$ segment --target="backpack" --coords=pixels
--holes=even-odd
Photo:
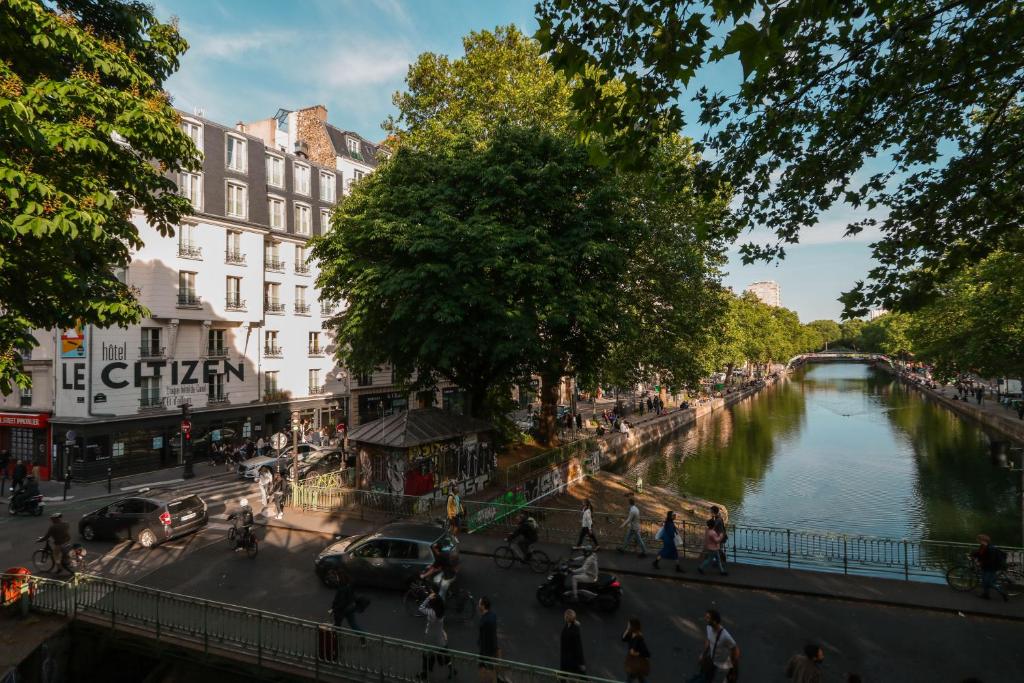
[[[1000,548],[990,545],[988,551],[992,556],[993,567],[994,566],[996,570],[1005,570],[1007,567],[1007,553]]]

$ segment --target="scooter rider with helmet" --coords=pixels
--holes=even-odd
[[[574,601],[578,600],[578,583],[594,583],[598,581],[599,575],[598,561],[596,552],[598,548],[585,545],[573,547],[574,550],[582,550],[582,556],[574,559],[575,560],[583,559],[582,565],[577,569],[573,570],[572,574],[568,577],[571,584],[572,596]]]
[[[235,533],[236,550],[245,547],[247,541],[251,533],[251,527],[254,522],[253,514],[247,498],[240,498],[239,503],[240,509],[236,512],[231,513],[227,518],[233,522]]]
[[[39,495],[39,487],[36,478],[31,474],[26,476],[20,487],[11,496],[11,502],[15,510],[26,510],[32,498]]]

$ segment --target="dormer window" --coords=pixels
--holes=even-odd
[[[231,135],[226,135],[226,167],[231,170],[241,173],[245,173],[247,168],[246,149],[246,144],[245,140]]]
[[[347,141],[349,152],[353,154],[359,154],[360,150],[360,146],[359,141],[353,138],[348,138]]]

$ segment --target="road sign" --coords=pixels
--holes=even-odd
[[[282,449],[286,447],[288,443],[288,439],[286,435],[281,433],[276,433],[271,438],[271,443],[275,449]]]

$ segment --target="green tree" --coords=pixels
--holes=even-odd
[[[841,341],[843,345],[855,349],[860,349],[860,340],[865,321],[859,318],[852,318],[844,321],[841,325]]]
[[[128,265],[130,251],[142,245],[132,220],[132,209],[140,209],[149,223],[166,235],[192,208],[163,173],[197,166],[198,152],[180,128],[178,118],[161,87],[188,46],[173,24],[158,23],[148,7],[139,2],[64,0],[48,3],[31,0],[4,0],[0,18],[0,311],[0,392],[9,393],[14,385],[29,386],[20,354],[35,345],[32,328],[67,328],[79,322],[103,326],[135,324],[145,313],[129,289],[114,276],[113,268]]]
[[[592,376],[626,316],[606,284],[621,281],[640,231],[621,200],[619,180],[611,170],[591,167],[585,150],[537,128],[498,127],[484,149],[468,141],[435,153],[402,146],[390,162],[364,181],[336,209],[331,233],[314,241],[313,254],[322,265],[318,283],[327,298],[348,302],[335,327],[341,360],[359,372],[388,361],[402,377],[418,376],[417,387],[445,378],[466,389],[472,414],[491,415],[487,397],[507,391],[513,381],[534,371],[541,375],[543,403],[555,407],[559,380],[566,375]]]
[[[807,324],[809,328],[816,332],[821,339],[822,345],[832,344],[840,339],[844,336],[839,323],[832,320],[816,320]]]
[[[1024,140],[1024,27],[1019,0],[888,0],[873,3],[851,2],[716,0],[709,3],[651,0],[596,3],[585,0],[539,0],[539,40],[560,70],[580,82],[575,100],[584,134],[602,137],[606,150],[627,164],[641,163],[662,133],[682,129],[685,92],[699,71],[727,59],[739,59],[743,81],[720,91],[702,89],[694,94],[709,153],[742,199],[735,228],[771,225],[778,238],[776,244],[743,246],[745,260],[780,256],[824,211],[841,202],[856,208],[886,208],[886,217],[876,222],[883,235],[872,247],[878,266],[842,298],[849,316],[863,315],[871,305],[913,308],[928,300],[936,285],[993,250],[1019,241],[1024,167],[1019,154]],[[879,154],[890,158],[877,173],[864,165]],[[847,226],[854,235],[877,221],[871,218]]]

